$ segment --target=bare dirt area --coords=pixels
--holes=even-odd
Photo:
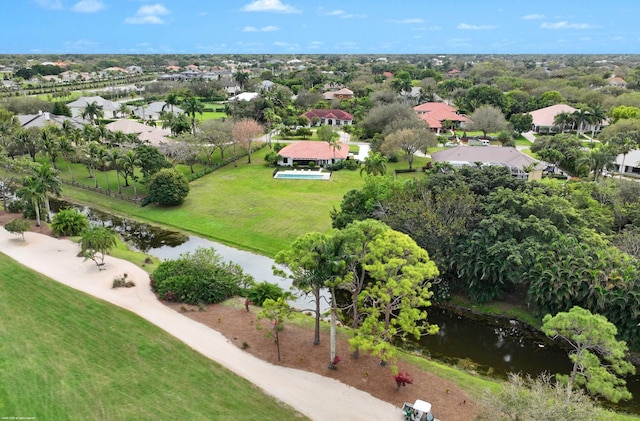
[[[50,236],[55,236],[51,228],[43,219],[40,226],[36,226],[35,221],[30,220],[31,224],[31,228],[30,231]],[[21,213],[13,213],[5,211],[0,211],[0,225],[3,226],[8,222],[14,219],[25,219]]]
[[[450,421],[466,421],[478,418],[480,411],[476,403],[469,395],[454,384],[409,364],[398,361],[399,371],[408,373],[414,383],[398,389],[393,378],[390,366],[380,366],[378,359],[362,354],[355,360],[351,355],[347,339],[339,336],[337,347],[337,355],[341,358],[336,370],[329,369],[329,333],[325,325],[321,332],[321,345],[313,345],[313,329],[304,328],[288,322],[280,333],[280,344],[281,362],[277,358],[277,351],[273,337],[266,337],[265,333],[270,329],[266,321],[257,321],[258,308],[250,307],[250,312],[246,311],[242,299],[235,299],[230,303],[211,305],[204,308],[174,303],[164,303],[172,309],[221,333],[240,349],[273,364],[313,372],[339,381],[364,391],[379,399],[386,401],[400,408],[404,402],[412,402],[419,398],[432,403],[434,415],[439,419]],[[256,328],[257,322],[264,327],[260,330]]]

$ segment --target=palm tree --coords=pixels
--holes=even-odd
[[[110,189],[110,185],[108,176],[109,170],[109,165],[111,161],[111,157],[108,149],[103,146],[101,146],[98,151],[97,156],[97,161],[102,168],[105,174],[107,190],[109,193]]]
[[[174,91],[169,91],[165,97],[165,104],[162,108],[162,112],[166,106],[170,106],[170,112],[173,113],[174,111],[174,106],[179,104],[180,102],[180,97],[179,93]]]
[[[120,162],[122,155],[118,148],[113,148],[109,151],[108,158],[108,165],[115,169],[116,173],[118,189],[118,193],[121,193],[121,184],[119,178],[120,171],[121,167]]]
[[[126,117],[129,113],[129,109],[127,105],[123,103],[122,103],[119,108],[118,110],[119,114],[123,117]]]
[[[54,126],[48,126],[41,130],[41,142],[42,150],[49,158],[54,168],[56,168],[56,161],[59,154],[60,153],[59,148],[58,140],[59,134],[59,129]]]
[[[589,122],[589,114],[586,110],[582,109],[581,109],[574,112],[573,115],[575,119],[577,126],[576,137],[580,137],[579,136],[584,130],[584,124]]]
[[[90,122],[94,125],[97,118],[102,118],[104,115],[103,107],[99,105],[95,102],[87,103],[81,114],[83,118],[88,118]]]
[[[34,177],[37,182],[37,187],[41,194],[41,200],[43,200],[47,214],[47,220],[51,222],[52,214],[48,194],[52,194],[59,198],[61,191],[61,182],[59,178],[59,171],[48,163],[43,163],[35,166],[34,171]]]
[[[375,152],[375,153],[366,157],[364,161],[364,166],[360,168],[360,173],[361,177],[364,172],[369,175],[377,176],[378,175],[385,175],[386,171],[387,158],[379,152]]]
[[[241,71],[237,71],[234,75],[234,79],[240,86],[241,90],[244,90],[245,86],[249,79],[249,74],[245,72]]]
[[[598,176],[603,170],[611,166],[617,155],[615,149],[610,145],[605,145],[591,149],[587,155],[577,161],[577,165],[589,165],[589,170],[594,172],[594,182],[597,182]]]
[[[560,112],[554,116],[554,122],[553,120],[554,125],[559,126],[560,126],[561,130],[561,133],[564,133],[565,127],[567,125],[571,123],[572,121],[572,117],[570,113],[566,112]]]
[[[204,107],[200,101],[194,96],[189,96],[184,99],[182,103],[185,113],[190,117],[191,123],[191,131],[194,136],[196,132],[196,113],[202,114],[204,111]]]
[[[71,160],[76,151],[73,145],[67,136],[64,135],[59,138],[58,143],[58,151],[67,162],[67,165],[71,180],[74,181],[73,173],[71,170]]]
[[[40,211],[40,201],[44,198],[40,188],[39,183],[36,177],[32,176],[27,178],[23,181],[23,185],[16,193],[17,195],[25,200],[31,202],[34,208],[36,217],[36,226],[41,226]]]
[[[592,141],[595,134],[595,132],[599,130],[601,126],[603,121],[606,119],[607,115],[605,109],[598,105],[594,105],[591,109],[589,117],[589,121],[592,126]]]
[[[120,159],[120,166],[122,170],[125,181],[125,187],[129,187],[128,178],[130,175],[133,185],[134,195],[134,199],[138,198],[137,197],[137,193],[135,181],[135,167],[142,165],[140,160],[133,151],[129,150]]]

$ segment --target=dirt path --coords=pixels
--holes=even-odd
[[[99,271],[94,263],[77,257],[79,246],[68,240],[59,240],[45,235],[32,232],[25,233],[26,241],[0,228],[0,251],[26,266],[59,282],[129,310],[153,323],[201,353],[255,384],[267,393],[284,402],[314,420],[391,420],[400,419],[399,408],[336,380],[309,372],[271,364],[239,349],[218,332],[175,311],[159,302],[151,292],[147,273],[134,264],[107,256],[105,270]],[[136,287],[127,289],[110,289],[114,277],[125,274],[136,283]]]

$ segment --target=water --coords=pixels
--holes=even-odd
[[[572,367],[563,344],[550,339],[541,332],[515,320],[482,315],[458,314],[442,308],[432,307],[427,310],[429,323],[437,324],[441,331],[436,335],[429,335],[422,338],[416,346],[427,356],[482,374],[506,378],[508,373],[517,373],[528,374],[534,377],[544,372],[552,374],[569,374]],[[636,367],[637,375],[626,377],[627,387],[633,396],[633,400],[610,406],[614,409],[640,414],[640,367]]]
[[[245,273],[252,276],[258,282],[266,281],[278,285],[286,291],[291,290],[292,282],[288,279],[273,274],[274,260],[264,256],[249,252],[240,250],[199,237],[189,236],[179,232],[161,228],[129,219],[117,217],[85,206],[77,206],[61,201],[56,200],[51,202],[54,213],[60,209],[72,207],[77,209],[87,216],[92,223],[112,227],[132,249],[142,252],[162,260],[175,259],[188,252],[193,252],[199,248],[214,248],[223,259],[240,265]],[[291,305],[300,310],[315,309],[315,305],[308,296],[301,295],[290,301]],[[321,312],[329,309],[328,294],[324,294],[321,303]]]

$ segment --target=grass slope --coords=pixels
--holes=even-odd
[[[16,263],[0,253],[0,271],[3,275],[0,286],[0,417],[34,417],[39,420],[168,420],[257,419],[266,420],[303,419],[300,415],[269,397],[252,385],[196,352],[163,331],[133,314],[52,281]]]

